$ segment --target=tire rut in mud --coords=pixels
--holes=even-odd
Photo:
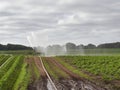
[[[42,64],[39,57],[34,57],[34,60],[35,64],[37,67],[40,73],[40,79],[36,82],[37,88],[36,86],[37,89],[35,90],[48,90],[47,87],[47,76],[42,66]]]
[[[89,81],[80,77],[80,76],[75,74],[71,71],[65,67],[56,60],[54,59],[56,58],[48,57],[44,58],[47,60],[45,61],[48,61],[52,63],[53,63],[53,65],[57,66],[57,67],[66,73],[72,78],[68,79],[65,79],[65,78],[57,80],[53,80],[56,85],[58,89],[59,90],[108,90],[97,85],[96,84]]]
[[[31,70],[31,81],[29,85],[28,84],[28,89],[26,90],[48,90],[47,87],[47,77],[45,73],[41,63],[39,57],[28,57],[26,61],[27,61],[28,65],[28,66]],[[38,69],[40,74],[40,78],[38,79],[36,78],[35,73],[33,68],[32,63],[34,63]]]

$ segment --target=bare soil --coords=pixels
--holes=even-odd
[[[63,71],[69,75],[72,79],[81,80],[82,80],[82,78],[72,72],[66,68],[56,60],[54,58],[50,57],[46,57],[46,60],[52,61],[50,62],[52,63]]]
[[[58,90],[109,90],[111,89],[104,88],[95,84],[95,83],[89,81],[85,79],[80,77],[80,76],[75,74],[71,71],[65,67],[56,60],[55,59],[55,58],[50,57],[46,57],[45,59],[53,64],[53,68],[55,66],[67,74],[69,74],[67,75],[71,78],[61,78],[58,80],[54,79],[54,77],[51,77]],[[29,57],[25,60],[28,62],[29,67],[31,70],[32,71],[31,82],[28,87],[28,90],[51,90],[47,88],[47,79],[48,79],[46,74],[42,66],[42,64],[39,57],[35,57],[35,56],[33,57]],[[34,73],[34,70],[32,66],[32,63],[36,63],[35,64],[38,69],[40,73],[40,78],[38,79],[36,79],[36,77]]]
[[[47,78],[41,63],[39,57],[28,57],[26,60],[28,64],[30,69],[31,69],[31,81],[29,85],[28,86],[28,90],[48,90],[47,87]],[[40,74],[40,78],[38,79],[36,79],[35,73],[33,68],[32,63],[36,63],[34,64],[36,65],[38,69]]]
[[[47,76],[42,66],[42,64],[39,57],[34,57],[34,61],[36,65],[40,72],[40,74],[42,78],[46,78]]]
[[[52,63],[66,73],[72,78],[68,79],[64,79],[66,78],[62,79],[58,80],[60,81],[55,81],[54,79],[54,81],[58,89],[59,90],[109,90],[107,88],[103,88],[97,85],[96,84],[85,79],[80,77],[81,76],[77,75],[65,67],[56,60],[55,59],[55,58],[50,57],[46,57],[46,60],[50,61]]]

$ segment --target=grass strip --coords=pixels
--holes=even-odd
[[[26,90],[29,82],[29,76],[30,76],[28,72],[27,74],[26,66],[27,68],[27,63],[24,63],[22,66],[21,71],[17,79],[15,84],[14,85],[13,90]]]
[[[51,76],[57,80],[61,78],[65,78],[69,77],[67,74],[60,69],[54,65],[52,65],[54,64],[50,62],[44,58],[42,58],[43,60],[43,64],[44,62],[45,67],[50,75]]]
[[[0,90],[11,90],[13,88],[14,84],[16,81],[18,77],[18,76],[20,73],[21,68],[23,63],[23,58],[25,57],[21,56],[18,56],[12,66],[2,78],[1,77],[0,84]]]
[[[0,68],[0,79],[5,75],[10,68],[14,62],[14,61],[16,58],[16,56],[9,58],[9,60],[7,60],[6,64]]]
[[[74,73],[80,76],[81,77],[91,80],[91,78],[87,75],[82,72],[76,68],[67,63],[62,60],[60,59],[62,58],[57,57],[53,57],[66,68],[73,72]]]

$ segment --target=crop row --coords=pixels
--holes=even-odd
[[[58,57],[64,60],[66,62],[72,65],[73,65],[81,70],[84,70],[89,72],[93,74],[103,76],[101,77],[105,80],[120,80],[120,56],[61,56],[63,57]]]
[[[27,72],[26,68],[27,64],[25,63],[24,62],[24,56],[18,55],[16,56],[12,56],[6,61],[5,65],[3,65],[0,69],[0,90],[18,90],[18,87],[20,89],[20,87],[17,86],[21,86],[19,84],[23,83],[22,80],[23,82],[26,76],[27,79]],[[23,88],[20,90],[26,90],[25,89],[26,85],[25,86],[23,85],[22,87],[24,86],[24,89]],[[9,56],[4,56],[7,57]],[[26,83],[25,81],[24,85],[25,83]]]
[[[9,57],[10,59],[10,55],[4,56],[6,55],[0,55],[0,67]]]

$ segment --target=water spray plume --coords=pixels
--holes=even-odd
[[[33,45],[31,41],[29,36],[27,36],[27,39],[31,47],[33,48]]]
[[[66,45],[65,46],[66,41],[62,39],[64,37],[60,36],[59,37],[60,33],[55,33],[58,31],[50,30],[43,30],[41,31],[36,32],[32,32],[28,35],[30,36],[27,36],[27,40],[28,40],[32,48],[37,52],[41,53],[41,55],[49,56],[62,55],[73,54],[77,54],[75,55],[82,53],[82,55],[84,51],[83,51],[82,47],[79,47],[79,51],[78,49],[71,49],[71,52],[68,52]]]

